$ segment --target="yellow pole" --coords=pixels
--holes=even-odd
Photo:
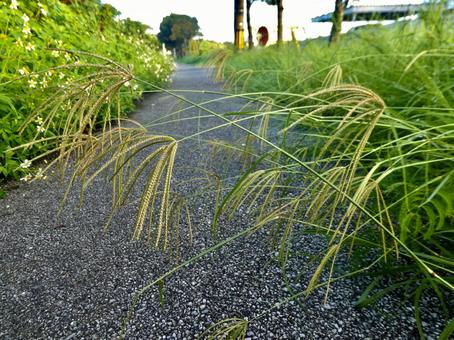
[[[244,47],[244,0],[235,0],[234,17],[234,27],[235,31],[234,42],[236,48],[239,49],[243,49]]]

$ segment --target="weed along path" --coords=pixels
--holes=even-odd
[[[169,228],[169,242],[165,251],[148,245],[146,240],[130,241],[140,195],[116,213],[107,232],[102,230],[112,204],[108,180],[100,177],[93,182],[79,208],[79,194],[77,190],[72,191],[60,217],[55,216],[66,187],[56,179],[19,185],[0,202],[0,339],[56,338],[61,339],[107,339],[116,337],[135,293],[147,284],[186,260],[214,245],[211,225],[215,203],[223,191],[241,172],[241,159],[237,150],[221,148],[228,142],[235,146],[244,144],[244,134],[230,127],[211,129],[222,123],[218,118],[204,118],[208,113],[199,107],[194,107],[170,94],[163,93],[145,96],[131,117],[145,125],[151,133],[170,135],[178,139],[192,135],[194,137],[179,143],[171,189],[183,217],[178,228]],[[415,326],[413,303],[392,295],[365,309],[356,309],[353,305],[369,281],[365,279],[339,281],[332,285],[328,299],[325,304],[325,289],[316,290],[311,296],[280,303],[304,289],[309,282],[312,270],[300,275],[301,269],[311,265],[309,258],[325,247],[325,240],[317,236],[299,235],[296,229],[291,248],[295,251],[284,269],[289,279],[286,284],[269,243],[269,229],[264,229],[229,243],[195,262],[182,268],[164,280],[160,295],[158,286],[153,287],[140,298],[126,330],[126,339],[193,339],[213,324],[224,319],[235,318],[250,321],[245,336],[250,339],[297,339],[340,338],[351,339],[374,338],[388,339],[413,338],[418,334]],[[210,102],[202,105],[218,114],[246,110],[244,99],[218,99],[222,96],[202,91],[221,91],[221,84],[213,82],[208,69],[180,65],[173,77],[173,93],[195,103]],[[218,243],[254,225],[254,218],[241,206],[231,219],[220,218]],[[422,319],[431,336],[436,337],[440,330],[441,318],[436,312],[430,313],[432,300],[422,300],[429,310]],[[192,229],[192,243],[190,237],[189,218],[185,211],[189,212]],[[341,255],[340,268],[349,260]]]

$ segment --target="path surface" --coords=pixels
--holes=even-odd
[[[56,338],[61,339],[110,339],[116,336],[134,292],[175,265],[172,257],[141,242],[130,241],[135,209],[131,205],[116,215],[109,233],[102,233],[102,225],[109,211],[108,188],[103,180],[96,181],[87,194],[81,211],[76,210],[78,195],[72,194],[61,218],[57,220],[55,214],[65,187],[55,180],[45,183],[22,184],[0,202],[0,339]],[[142,299],[126,335],[131,339],[192,339],[212,323],[225,318],[238,317],[251,319],[291,294],[281,279],[279,268],[274,263],[267,239],[267,231],[263,230],[239,242],[234,243],[181,271],[165,282],[165,306],[160,308],[157,290],[153,290]],[[293,302],[277,308],[251,323],[247,337],[261,339],[377,338],[384,339],[415,338],[412,302],[401,302],[395,298],[386,298],[369,309],[357,310],[352,305],[361,292],[359,281],[345,281],[333,286],[328,304],[323,303],[324,291],[317,291],[301,305]],[[234,162],[228,167],[228,154],[218,154],[212,160],[209,146],[203,143],[203,139],[226,140],[241,143],[241,134],[228,129],[219,129],[179,148],[175,174],[175,190],[187,197],[193,213],[194,245],[190,245],[184,236],[181,243],[181,257],[186,259],[212,244],[210,232],[214,195],[209,193],[195,195],[203,186],[203,181],[189,181],[210,171],[224,177],[238,174],[238,164]],[[166,93],[146,97],[138,106],[133,118],[150,125],[151,133],[166,133],[176,137],[188,135],[219,123],[217,119],[181,120],[199,115],[201,110],[193,109],[179,113],[180,122],[163,123],[163,116],[185,106]],[[173,88],[219,91],[221,86],[212,82],[208,70],[180,65],[173,79]],[[232,220],[221,224],[221,239],[251,225],[254,221],[242,209]],[[319,250],[323,243],[318,237],[297,237],[294,246],[310,253]],[[245,103],[240,100],[209,104],[210,108],[218,112],[239,111]],[[185,93],[189,100],[200,102],[216,98],[213,94]],[[429,317],[427,326],[434,337],[438,331],[437,316]],[[308,280],[307,274],[292,288],[301,289]],[[290,266],[290,277],[295,278],[296,274]],[[181,234],[187,230],[183,225]]]

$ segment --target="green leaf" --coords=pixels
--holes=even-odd
[[[164,299],[164,284],[163,280],[161,280],[157,282],[159,297],[159,299],[161,307],[164,307],[165,300]]]
[[[451,319],[451,320],[447,326],[445,327],[440,335],[439,340],[448,340],[450,337],[454,332],[454,319]]]

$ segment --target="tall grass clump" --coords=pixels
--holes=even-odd
[[[438,297],[447,323],[452,317],[452,298],[454,291],[454,134],[454,68],[454,23],[452,14],[444,10],[442,5],[431,4],[418,20],[398,23],[388,27],[374,26],[345,34],[339,44],[329,47],[324,39],[307,42],[303,47],[288,46],[281,48],[273,47],[235,54],[219,63],[218,74],[224,74],[230,88],[250,97],[271,98],[273,108],[262,113],[270,119],[270,131],[274,131],[273,141],[256,130],[251,130],[249,134],[271,148],[268,155],[260,157],[224,200],[217,213],[234,212],[240,205],[258,206],[256,229],[272,226],[281,264],[285,267],[289,254],[292,235],[298,232],[295,225],[304,224],[304,232],[325,235],[327,240],[326,252],[321,256],[306,289],[307,295],[322,284],[328,288],[336,278],[336,258],[345,252],[362,264],[341,277],[363,274],[373,278],[357,305],[364,306],[395,289],[405,289],[414,300],[418,330],[423,337],[420,303],[425,292],[430,291]],[[325,270],[330,275],[327,282],[319,282]],[[451,320],[447,330],[454,326]]]
[[[115,70],[102,66],[103,73],[98,77],[89,76],[97,66],[89,54],[77,52],[83,51],[104,56],[129,67],[135,74],[156,84],[163,85],[168,81],[172,66],[171,60],[161,54],[157,38],[146,33],[147,26],[131,20],[117,20],[118,11],[110,5],[101,4],[97,1],[70,1],[44,0],[10,1],[2,2],[0,10],[0,178],[13,177],[27,178],[29,159],[48,149],[46,143],[8,153],[11,148],[31,141],[37,133],[42,137],[47,138],[63,133],[54,125],[48,125],[44,128],[41,123],[45,112],[19,134],[17,133],[27,116],[56,91],[63,91],[79,81],[83,77],[90,78],[92,83],[116,78]],[[124,86],[116,101],[111,101],[111,114],[117,117],[120,106],[123,113],[133,108],[133,100],[140,97],[143,90],[150,88],[132,81]],[[58,115],[63,115],[71,110],[67,101],[60,103]],[[101,117],[107,114],[107,106],[103,105],[100,112]],[[107,86],[108,82],[98,84],[97,88]]]

